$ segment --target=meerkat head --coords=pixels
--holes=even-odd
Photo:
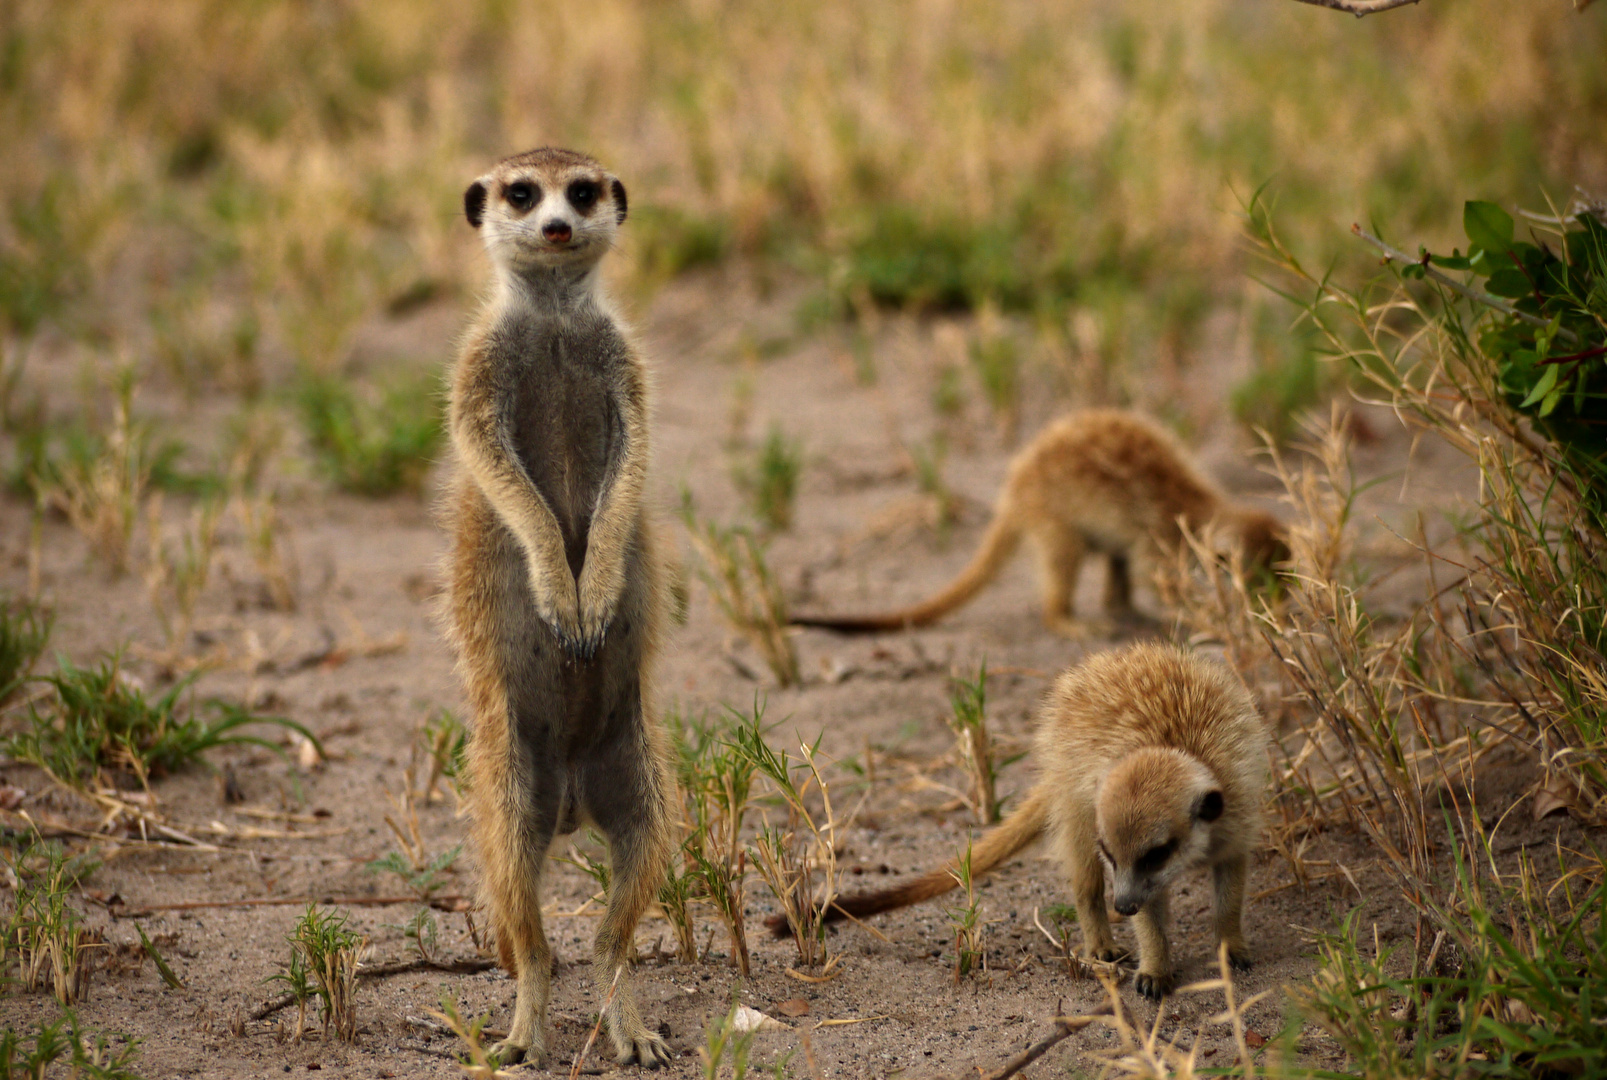
[[[1202,762],[1181,750],[1149,747],[1121,759],[1102,780],[1095,799],[1099,854],[1112,873],[1114,907],[1123,915],[1133,915],[1183,870],[1203,860],[1210,848],[1214,825],[1222,816],[1225,806],[1222,785]]]
[[[610,248],[627,214],[626,191],[621,182],[590,157],[572,150],[541,148],[504,159],[468,187],[463,198],[467,221],[480,232],[493,261],[515,273],[594,265]]]
[[[1239,514],[1239,530],[1243,545],[1245,558],[1249,564],[1269,570],[1274,569],[1276,564],[1286,562],[1292,557],[1287,541],[1287,531],[1282,523],[1272,514],[1257,510],[1246,510]]]

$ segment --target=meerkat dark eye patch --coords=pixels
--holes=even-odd
[[[1199,819],[1206,822],[1213,822],[1222,816],[1224,809],[1224,801],[1222,792],[1218,790],[1210,790],[1202,798],[1195,816]]]
[[[539,200],[539,189],[534,185],[526,181],[516,181],[505,188],[504,197],[511,207],[519,211],[527,211]]]
[[[596,182],[591,180],[582,179],[573,181],[568,187],[566,194],[568,201],[579,211],[583,214],[589,214],[595,205],[601,193],[600,187]]]
[[[627,200],[625,188],[618,179],[613,179],[611,186],[612,192],[616,207],[616,213],[617,223],[623,224],[627,215]]]
[[[1142,874],[1152,873],[1160,869],[1176,851],[1179,843],[1175,838],[1163,844],[1153,846],[1141,855],[1135,863],[1135,870]]]
[[[481,226],[486,198],[486,190],[483,184],[475,181],[466,191],[464,197],[464,206],[466,217],[471,226],[477,228]]]

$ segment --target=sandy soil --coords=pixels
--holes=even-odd
[[[297,719],[323,735],[332,759],[309,772],[266,752],[216,753],[213,762],[231,764],[247,796],[243,806],[223,807],[217,777],[201,769],[161,781],[156,791],[173,826],[204,845],[103,840],[104,865],[86,881],[88,914],[114,944],[137,941],[132,918],[161,940],[186,988],[168,989],[150,965],[98,977],[79,1014],[89,1027],[140,1038],[145,1076],[257,1077],[312,1070],[348,1077],[455,1076],[454,1039],[414,1023],[447,992],[500,1027],[509,1017],[514,985],[500,973],[416,972],[361,984],[359,1044],[283,1040],[285,1012],[259,1022],[245,1018],[277,990],[265,982],[283,963],[299,897],[342,901],[378,963],[409,955],[399,927],[413,908],[354,903],[405,893],[401,881],[364,870],[395,845],[384,819],[401,788],[416,727],[437,707],[461,707],[448,656],[432,623],[430,600],[443,539],[424,501],[371,501],[330,494],[302,479],[284,507],[302,580],[300,609],[284,614],[262,605],[260,581],[237,543],[225,547],[190,646],[220,660],[199,687]],[[847,610],[918,598],[956,572],[979,537],[1010,452],[974,394],[963,417],[943,422],[953,444],[946,473],[966,510],[945,542],[919,524],[915,484],[898,440],[922,440],[940,424],[930,404],[937,365],[957,362],[942,322],[890,318],[875,332],[876,384],[860,384],[847,333],[792,341],[791,299],[753,297],[734,279],[683,282],[661,292],[640,322],[658,370],[656,499],[667,510],[687,487],[702,514],[730,521],[742,512],[724,448],[735,430],[757,440],[774,423],[805,443],[807,462],[793,531],[775,539],[770,558],[799,604]],[[975,603],[927,631],[855,640],[809,631],[798,639],[806,685],[783,691],[743,673],[764,666],[721,625],[701,585],[693,582],[689,623],[674,635],[663,666],[663,698],[688,711],[765,699],[774,739],[823,737],[828,754],[874,756],[879,774],[841,852],[852,883],[888,882],[936,863],[961,847],[971,822],[944,794],[909,781],[914,774],[958,784],[945,722],[950,674],[990,663],[990,722],[1005,747],[1025,744],[1036,699],[1052,674],[1110,642],[1066,643],[1040,629],[1030,560],[1022,558]],[[766,1063],[803,1046],[792,1072],[827,1077],[952,1074],[991,1069],[1050,1030],[1048,1017],[1099,1005],[1099,984],[1070,978],[1033,922],[1033,909],[1070,900],[1054,868],[1034,851],[983,883],[988,972],[955,985],[952,936],[940,904],[906,911],[834,935],[842,974],[820,985],[787,976],[793,946],[753,935],[753,976],[738,987],[719,932],[707,964],[641,963],[635,981],[645,1012],[668,1031],[680,1076],[698,1075],[703,1025],[733,997],[774,1015],[780,1002],[802,998],[809,1011],[758,1042]],[[1384,944],[1410,940],[1414,924],[1358,839],[1338,831],[1320,837],[1314,857],[1344,861],[1356,879],[1292,889],[1288,866],[1269,855],[1253,867],[1249,927],[1259,962],[1239,983],[1246,995],[1310,976],[1313,936],[1359,902]],[[65,522],[46,523],[43,590],[58,614],[53,648],[83,663],[128,641],[151,650],[162,640],[142,583],[134,576],[112,581]],[[1369,491],[1363,517],[1375,548],[1472,488],[1465,468],[1371,410],[1357,469],[1393,479]],[[1140,403],[1183,421],[1207,466],[1230,488],[1269,502],[1275,492],[1221,406],[1236,363],[1225,349],[1140,388]],[[552,1010],[556,1060],[568,1063],[586,1040],[599,997],[586,961],[596,909],[580,910],[590,883],[571,865],[551,864],[548,927],[561,961]],[[460,312],[441,307],[369,335],[359,358],[371,366],[447,356]],[[1174,943],[1184,980],[1209,976],[1208,884],[1196,873],[1174,895]],[[1219,996],[1172,998],[1160,1031],[1200,1045],[1207,1064],[1231,1063],[1225,1028],[1208,1023]],[[26,767],[6,765],[0,778],[29,792],[21,807],[36,817],[93,829],[97,816]],[[28,507],[0,499],[0,590],[21,591],[28,575]],[[1114,1037],[1095,1028],[1054,1048],[1028,1074],[1091,1073]],[[1027,434],[1071,404],[1045,372],[1032,373],[1021,425]],[[1520,812],[1503,834],[1506,845],[1582,839],[1564,818],[1536,824]],[[464,832],[449,797],[421,814],[429,851],[446,851]],[[1530,782],[1521,767],[1493,766],[1482,810],[1493,820]],[[17,1026],[57,1011],[49,997],[6,995],[0,1019]],[[474,956],[462,912],[440,914],[445,956]],[[1248,1013],[1255,1030],[1270,1036],[1282,1026],[1283,996],[1275,993]],[[448,899],[472,893],[472,864],[461,858],[441,891]],[[644,955],[672,941],[664,923],[648,919],[636,935]],[[136,647],[128,670],[156,686],[162,668]],[[227,404],[204,402],[183,423],[204,433]],[[1029,761],[1006,769],[1002,790],[1023,791],[1032,776]],[[749,886],[754,922],[772,907],[756,877]],[[739,381],[753,388],[745,422],[733,406]],[[251,809],[293,810],[304,822],[248,816]],[[1317,1061],[1338,1063],[1319,1038],[1302,1044]],[[1091,569],[1079,599],[1093,605],[1101,582]],[[1156,1012],[1126,989],[1127,1000],[1146,1023]],[[155,411],[180,409],[152,393],[143,404]],[[1400,595],[1418,594],[1405,573]]]

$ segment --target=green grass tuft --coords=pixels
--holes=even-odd
[[[283,748],[261,737],[240,733],[239,729],[252,724],[276,725],[317,741],[303,725],[286,718],[257,715],[242,707],[212,698],[198,705],[184,699],[196,676],[183,679],[154,701],[122,675],[120,653],[91,668],[78,668],[63,657],[57,672],[43,680],[55,690],[52,700],[30,710],[28,729],[0,740],[0,749],[12,758],[38,766],[63,785],[81,788],[119,774],[143,782],[189,766],[208,750],[227,745],[254,745],[283,754]]]
[[[419,493],[443,433],[439,389],[433,376],[393,384],[375,404],[362,399],[347,380],[325,376],[309,376],[300,388],[298,399],[303,426],[322,471],[342,490],[374,497],[402,492]]]

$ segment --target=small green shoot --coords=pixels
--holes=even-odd
[[[974,339],[970,346],[969,355],[985,397],[1007,442],[1014,441],[1019,420],[1021,351],[1014,338],[1004,332]]]
[[[14,965],[17,980],[26,991],[49,988],[64,1007],[83,999],[93,967],[94,950],[101,945],[101,933],[84,927],[82,915],[68,904],[69,894],[80,878],[91,872],[96,864],[82,857],[70,857],[60,843],[35,841],[19,853],[10,867],[17,881],[14,908],[0,947],[0,966],[8,978]]]
[[[739,465],[733,469],[736,484],[745,495],[756,519],[769,531],[785,531],[791,527],[795,497],[803,463],[802,444],[786,437],[779,426],[772,426],[752,465]]]
[[[954,932],[956,953],[954,979],[956,985],[972,971],[985,970],[986,956],[982,941],[986,925],[980,918],[980,906],[975,895],[972,871],[972,843],[969,837],[966,846],[950,874],[965,893],[965,903],[945,910]]]
[[[731,1006],[724,1015],[715,1015],[705,1026],[705,1044],[698,1048],[704,1080],[719,1080],[721,1065],[728,1057],[731,1071],[730,1080],[745,1080],[753,1047],[759,1031],[757,1025],[743,1030],[737,1026],[737,1016],[742,1007],[736,990],[733,990]]]
[[[689,500],[684,503],[682,515],[690,537],[702,560],[701,575],[726,623],[749,640],[764,659],[781,687],[797,685],[801,678],[795,646],[787,622],[786,603],[779,581],[772,575],[765,557],[765,545],[749,530],[740,526],[724,528],[711,521],[697,521]]]
[[[465,1074],[477,1080],[501,1080],[512,1077],[513,1073],[501,1069],[498,1057],[483,1045],[483,1032],[490,1019],[489,1014],[482,1014],[469,1022],[464,1021],[456,1000],[449,991],[443,990],[440,1010],[428,1010],[430,1015],[448,1026],[466,1045],[467,1060],[459,1063]]]
[[[72,1080],[142,1080],[132,1066],[140,1053],[139,1040],[118,1036],[124,1044],[114,1053],[106,1035],[100,1032],[89,1045],[74,1011],[68,1010],[51,1022],[42,1023],[30,1037],[8,1025],[0,1035],[0,1080],[46,1080],[53,1076],[64,1075]],[[67,1071],[62,1075],[51,1070],[58,1063],[64,1063]]]
[[[23,685],[49,640],[53,621],[52,615],[36,605],[25,600],[8,601],[0,600],[0,705]]]
[[[185,984],[176,974],[147,935],[142,926],[136,923],[136,927],[143,949],[153,962],[164,982],[173,989],[185,989]]]
[[[281,982],[294,997],[298,1010],[296,1041],[300,1041],[305,1024],[307,1004],[314,995],[320,1001],[323,1030],[327,1037],[332,1028],[338,1038],[346,1042],[355,1041],[357,1025],[355,995],[358,963],[366,941],[347,926],[348,915],[334,910],[320,911],[314,904],[310,904],[286,940],[291,945],[291,956],[286,971],[274,976],[271,981]]]
[[[969,777],[968,801],[980,825],[995,824],[1000,819],[1001,803],[996,794],[998,770],[986,722],[986,692],[987,668],[984,660],[974,681],[955,677],[951,694],[952,713],[947,722],[955,734],[962,764]]]

